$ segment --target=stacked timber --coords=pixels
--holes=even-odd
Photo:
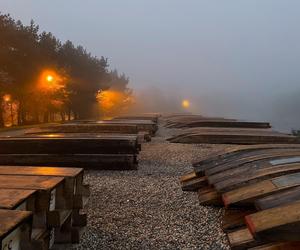
[[[220,154],[201,161],[194,164],[194,171],[184,176],[180,179],[183,191],[192,191],[197,192],[200,204],[203,205],[224,206],[225,210],[222,225],[223,229],[227,234],[232,249],[300,249],[300,172],[300,145],[295,144],[277,145],[256,145],[236,147]]]
[[[133,125],[137,126],[138,131],[141,132],[146,132],[150,134],[153,137],[158,129],[158,127],[157,123],[150,120],[142,120],[124,119],[116,119],[114,120],[104,120],[94,122],[97,124],[102,124],[117,125],[115,124],[124,125]]]
[[[299,143],[300,141],[299,137],[274,131],[267,129],[240,128],[210,127],[184,129],[176,135],[167,140],[173,143],[197,143],[220,144],[239,144],[243,145],[260,144],[274,144]]]
[[[84,123],[78,122],[80,123],[72,122],[74,123],[54,124],[31,129],[25,134],[44,134],[49,133],[47,134],[54,133],[85,133],[91,135],[95,134],[95,136],[103,134],[126,135],[137,135],[140,142],[149,141],[151,140],[151,136],[148,132],[144,131],[139,131],[137,125],[131,124],[104,124],[88,123]]]
[[[182,128],[205,127],[219,127],[252,128],[258,128],[256,129],[263,128],[271,128],[270,123],[266,122],[257,122],[241,121],[233,119],[227,119],[219,117],[205,117],[198,115],[193,115],[189,114],[187,115],[176,115],[170,116],[165,119],[166,123],[165,126],[169,128]]]
[[[141,148],[141,144],[139,143],[136,135],[114,135],[106,134],[97,135],[61,133],[49,134],[27,135],[16,137],[0,137],[0,164],[5,165],[41,165],[71,167],[75,164],[80,167],[98,169],[137,169],[137,156]]]
[[[83,183],[83,169],[77,168],[34,167],[6,166],[0,166],[0,231],[1,249],[16,249],[45,250],[50,249],[57,244],[75,243],[79,243],[81,233],[87,222],[87,217],[81,211],[87,201],[89,194],[89,187]]]
[[[139,114],[125,115],[121,115],[114,118],[112,119],[115,120],[149,120],[155,123],[158,123],[158,119],[160,116],[160,114],[156,113],[147,113],[143,114]]]

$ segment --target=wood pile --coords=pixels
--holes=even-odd
[[[72,167],[75,164],[80,167],[98,169],[112,169],[116,170],[133,169],[137,169],[137,156],[141,149],[141,144],[139,143],[136,135],[102,135],[72,134],[58,134],[25,135],[18,137],[0,137],[0,164],[5,165],[40,165]]]
[[[144,113],[146,114],[141,114],[125,115],[121,115],[113,118],[113,120],[149,120],[155,123],[158,123],[158,119],[160,116],[160,114],[156,113]]]
[[[199,128],[185,129],[180,133],[167,140],[173,143],[197,143],[220,144],[242,144],[246,145],[257,144],[273,144],[300,143],[299,137],[274,131],[273,130],[261,129],[234,128],[205,128]]]
[[[137,125],[131,124],[106,124],[84,123],[66,123],[64,124],[56,124],[44,126],[37,128],[33,128],[29,130],[26,134],[34,134],[67,133],[83,133],[91,135],[95,134],[96,135],[106,134],[123,135],[137,135],[140,143],[145,142],[151,141],[151,136],[148,132],[144,131],[139,131]]]
[[[180,181],[184,191],[193,191],[198,193],[199,201],[201,205],[224,206],[225,210],[222,225],[223,229],[227,234],[232,249],[300,249],[300,242],[299,230],[300,220],[300,145],[294,144],[277,145],[272,144],[270,145],[261,145],[239,146],[215,156],[210,157],[199,162],[193,164],[194,171],[182,177]]]
[[[166,123],[165,126],[169,128],[182,128],[205,127],[221,127],[244,128],[261,128],[265,129],[267,128],[271,128],[271,127],[270,123],[266,122],[257,122],[241,121],[233,119],[229,119],[217,117],[205,117],[198,115],[194,115],[188,114],[190,115],[179,115],[169,116],[165,118]]]
[[[6,166],[0,166],[0,235],[1,249],[12,249],[45,250],[50,249],[57,244],[75,243],[79,243],[81,233],[87,223],[87,216],[80,211],[85,205],[88,199],[89,193],[89,186],[83,183],[83,169],[77,168],[34,167]]]

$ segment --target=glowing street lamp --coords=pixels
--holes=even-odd
[[[11,96],[9,94],[5,94],[3,97],[3,100],[6,102],[10,102],[11,100]]]
[[[54,78],[52,75],[47,75],[46,78],[47,82],[49,82],[49,83],[53,82]]]
[[[182,107],[187,109],[188,108],[190,107],[190,103],[189,100],[183,100],[182,103]]]

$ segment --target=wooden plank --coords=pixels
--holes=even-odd
[[[38,190],[36,201],[36,208],[35,206],[36,211],[54,210],[56,208],[64,208],[66,202],[64,199],[63,190],[64,178],[60,177],[38,176],[28,176],[25,178],[21,174],[20,176],[16,175],[0,175],[0,188],[5,189],[26,189]]]
[[[222,181],[215,183],[214,186],[218,192],[227,192],[243,186],[263,180],[278,176],[299,172],[300,170],[300,163],[290,164],[274,166],[265,164],[267,165],[261,164],[263,165],[257,165],[238,175],[232,176]]]
[[[252,184],[224,193],[222,196],[223,201],[225,206],[233,206],[231,205],[240,206],[254,206],[254,201],[258,199],[275,193],[290,188],[295,187],[300,185],[300,173],[295,173],[293,174],[286,175],[266,180],[265,180]]]
[[[187,127],[191,128],[196,127],[221,127],[244,128],[263,128],[263,129],[267,128],[271,128],[271,127],[270,123],[266,122],[252,122],[242,121],[222,120],[202,120],[194,121],[196,120],[192,121],[191,121],[184,123],[183,122],[181,127]]]
[[[66,123],[68,124],[59,124],[47,126],[43,126],[39,128],[30,129],[28,133],[35,133],[48,131],[52,132],[71,133],[110,133],[131,134],[137,134],[138,130],[137,125],[131,124],[94,124],[90,123],[86,124]]]
[[[248,249],[251,250],[299,250],[300,248],[300,242],[275,242],[277,243],[272,243],[266,244],[259,246],[251,248]]]
[[[29,244],[30,240],[31,222],[32,218],[32,213],[27,211],[8,210],[4,210],[0,209],[0,242],[1,249],[16,249],[21,249],[21,245],[26,249],[31,249]]]
[[[43,166],[39,167],[31,166],[0,166],[0,175],[15,175],[13,174],[22,175],[32,175],[45,176],[66,177],[71,177],[75,178],[80,175],[85,171],[81,168],[69,168],[51,167],[47,167]]]
[[[245,226],[245,222],[244,218],[245,216],[255,212],[255,209],[249,210],[251,209],[225,209],[224,214],[222,220],[222,228],[224,232],[230,232],[237,229]]]
[[[300,186],[293,188],[276,193],[257,200],[255,202],[255,207],[258,209],[256,210],[261,210],[270,209],[271,208],[280,206],[291,203],[295,201],[299,201],[300,199]]]
[[[62,184],[64,180],[65,179],[60,177],[38,176],[28,176],[25,178],[21,175],[0,175],[0,188],[15,188],[19,189],[46,190],[51,190],[56,187],[60,184]]]
[[[193,143],[191,144],[197,143],[220,144],[246,144],[244,145],[251,144],[270,144],[270,143],[274,144],[279,143],[277,144],[288,143],[299,143],[300,139],[298,137],[294,136],[276,133],[249,133],[244,131],[242,132],[237,131],[228,133],[224,132],[210,132],[190,134],[190,135],[177,136],[173,138],[169,138],[168,141],[175,143]]]
[[[0,209],[7,209],[14,210],[12,209],[21,210],[28,210],[26,202],[31,199],[36,192],[36,190],[16,189],[0,189]]]
[[[209,155],[208,157],[202,160],[193,163],[194,170],[198,176],[204,175],[204,170],[208,175],[213,173],[207,172],[215,167],[229,162],[233,162],[247,154],[258,155],[260,150],[285,149],[289,149],[300,148],[300,144],[258,144],[256,145],[237,145],[231,146],[220,152]]]
[[[201,205],[205,205],[220,206],[222,205],[222,200],[220,194],[218,194],[215,190],[215,189],[207,187],[206,189],[202,189],[198,190],[198,196],[199,202]]]
[[[207,186],[207,181],[206,177],[197,177],[199,178],[194,178],[188,181],[182,182],[181,185],[183,191],[196,191],[202,187],[205,186]]]
[[[40,166],[69,167],[74,167],[74,165],[87,169],[96,169],[119,170],[136,170],[138,165],[137,159],[137,155],[125,154],[0,154],[0,165],[18,165],[23,166],[27,165],[32,166]]]
[[[241,154],[236,157],[227,163],[219,164],[216,166],[206,170],[205,173],[209,178],[209,182],[212,184],[218,181],[220,177],[221,177],[227,173],[234,173],[234,171],[239,171],[240,168],[246,164],[256,163],[260,161],[276,159],[292,157],[298,157],[298,161],[299,163],[300,149],[270,149],[268,150],[261,150],[253,151],[247,154]]]
[[[259,244],[261,244],[255,240],[250,232],[247,228],[242,228],[229,233],[227,235],[229,242],[230,245],[232,250],[242,250],[247,249],[251,247],[253,247]]]
[[[65,203],[64,207],[67,209],[79,208],[83,208],[83,202],[79,207],[78,202],[80,200],[82,200],[90,194],[82,193],[83,189],[90,188],[83,184],[83,168],[63,168],[47,167],[43,167],[21,166],[23,167],[15,166],[0,166],[0,175],[14,175],[16,172],[18,175],[31,176],[47,176],[64,177],[65,181],[64,182],[64,193]]]
[[[193,171],[193,172],[186,174],[180,177],[180,182],[182,182],[189,181],[189,180],[197,177],[196,173]]]
[[[140,146],[137,141],[137,137],[132,135],[132,138],[106,137],[103,136],[95,138],[69,137],[65,133],[63,137],[52,137],[50,134],[44,137],[36,136],[38,137],[22,137],[0,138],[0,154],[39,154],[37,153],[44,154],[92,154],[111,153],[118,154],[135,154],[139,152]]]
[[[265,210],[249,215],[245,217],[246,223],[251,233],[255,238],[260,239],[271,241],[299,241],[300,225],[300,201],[298,201],[293,203],[286,205]]]

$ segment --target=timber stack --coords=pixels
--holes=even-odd
[[[208,158],[193,164],[194,171],[182,177],[180,181],[184,191],[190,191],[197,192],[200,204],[214,206],[224,206],[225,210],[222,225],[224,232],[226,232],[232,249],[251,249],[255,250],[288,249],[300,249],[299,237],[300,213],[300,145],[294,144],[264,144],[260,145],[238,146],[220,154]]]
[[[87,215],[81,211],[87,203],[90,193],[88,185],[84,183],[84,169],[137,169],[137,156],[141,148],[141,143],[150,140],[157,130],[157,115],[149,115],[148,117],[144,116],[139,121],[137,116],[107,121],[78,121],[69,123],[43,126],[31,130],[19,136],[0,136],[0,243],[1,249],[44,250],[61,248],[60,244],[68,244],[79,243],[81,234],[87,223]]]
[[[177,129],[177,134],[167,140],[173,143],[197,143],[220,144],[249,144],[247,145],[256,144],[276,144],[299,143],[300,141],[299,137],[278,132],[271,129],[271,125],[267,122],[257,122],[241,121],[232,119],[203,117],[198,115],[175,115],[165,117],[165,127],[170,128]]]
[[[117,117],[113,120],[91,121],[73,121],[69,123],[49,125],[31,129],[22,135],[11,137],[0,137],[0,164],[5,165],[33,165],[37,166],[42,165],[50,166],[73,167],[75,161],[77,167],[93,169],[122,170],[135,170],[138,166],[138,155],[141,149],[141,144],[150,140],[155,134],[158,128],[157,123],[158,119],[158,115],[142,115],[139,120],[137,115],[132,117],[128,116],[119,118]]]
[[[83,169],[79,168],[32,167],[10,166],[0,166],[0,220],[1,224],[0,235],[1,249],[12,249],[45,250],[54,248],[59,244],[67,244],[79,243],[81,233],[87,223],[87,216],[80,211],[85,205],[88,199],[89,193],[89,186],[83,183]]]
[[[172,143],[197,143],[220,144],[236,144],[226,150],[194,163],[192,172],[187,174],[180,179],[181,186],[183,191],[197,192],[200,205],[225,207],[222,222],[222,227],[227,236],[232,249],[272,250],[283,249],[300,249],[300,238],[299,234],[300,226],[300,142],[299,137],[271,130],[271,125],[266,122],[251,122],[220,118],[211,118],[189,114],[187,115],[172,115],[165,118],[165,127],[172,129],[175,134],[168,140]]]

